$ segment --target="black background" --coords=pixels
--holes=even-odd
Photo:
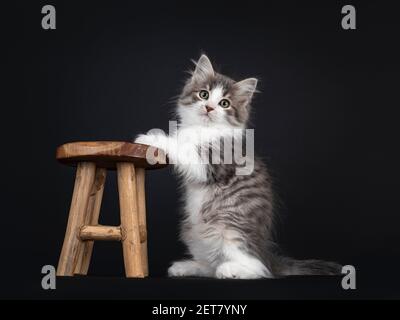
[[[1,132],[2,136],[1,271],[0,297],[30,298],[45,297],[116,297],[137,298],[208,297],[223,298],[273,298],[338,297],[340,279],[265,280],[235,283],[212,280],[163,280],[169,263],[184,256],[184,247],[178,240],[179,198],[177,182],[170,169],[149,172],[147,176],[147,208],[150,270],[153,280],[128,280],[104,276],[123,277],[122,251],[119,243],[96,243],[90,271],[91,279],[59,279],[57,291],[44,293],[40,285],[42,265],[56,265],[63,240],[74,179],[74,170],[55,162],[55,148],[62,143],[79,140],[132,140],[135,135],[156,127],[167,131],[173,105],[171,98],[178,94],[193,59],[197,59],[202,52],[207,53],[217,69],[235,79],[258,76],[260,93],[255,97],[252,125],[255,129],[255,150],[266,160],[275,178],[276,190],[282,202],[279,212],[278,239],[286,254],[299,258],[321,258],[354,265],[359,273],[358,289],[345,297],[400,297],[399,278],[395,272],[400,268],[397,152],[398,146],[399,25],[398,12],[391,1],[351,2],[357,8],[357,30],[344,31],[340,24],[343,1],[260,2],[204,1],[115,1],[101,2],[79,1],[26,1],[10,6],[2,6],[2,47],[6,55],[3,75],[7,84],[3,93]],[[119,224],[115,174],[108,176],[100,223]],[[41,29],[41,7],[52,3],[57,9],[57,30]]]

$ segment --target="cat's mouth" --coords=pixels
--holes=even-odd
[[[210,117],[209,113],[205,112],[200,112],[200,117],[210,118]]]
[[[212,119],[212,118],[209,113],[204,113],[203,116],[207,121],[211,121]]]

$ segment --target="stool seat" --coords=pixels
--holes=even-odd
[[[155,164],[149,164],[146,158],[147,151],[150,146],[141,144],[122,141],[83,141],[81,142],[73,142],[64,144],[58,147],[56,153],[56,159],[60,162],[67,165],[75,166],[80,162],[95,162],[97,167],[112,169],[116,169],[116,162],[129,162],[134,163],[135,167],[150,169],[156,169],[164,167],[167,165],[167,159],[163,151],[164,150],[157,149],[151,150],[151,154],[155,156],[159,161]]]

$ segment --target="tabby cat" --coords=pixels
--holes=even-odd
[[[173,263],[168,270],[169,276],[198,276],[224,278],[246,279],[279,277],[289,275],[324,275],[339,274],[342,268],[339,264],[317,260],[297,260],[280,255],[273,240],[274,214],[276,214],[270,176],[265,165],[252,154],[245,154],[245,162],[237,163],[233,161],[210,161],[211,154],[220,156],[221,160],[227,145],[235,154],[234,144],[244,141],[253,95],[256,91],[257,79],[250,78],[237,82],[226,76],[214,71],[212,64],[206,55],[202,55],[197,62],[177,101],[176,112],[179,124],[177,130],[167,135],[159,132],[139,135],[135,142],[155,146],[165,151],[181,179],[184,192],[183,218],[181,225],[181,239],[186,245],[190,254],[190,258]],[[248,148],[241,146],[240,152]],[[230,138],[233,142],[227,143]],[[249,170],[238,171],[245,168]]]

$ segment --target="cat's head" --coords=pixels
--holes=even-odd
[[[193,125],[216,126],[230,128],[245,128],[249,117],[250,103],[253,95],[256,89],[257,79],[250,78],[237,82],[226,76],[215,72],[210,61],[206,55],[202,55],[196,64],[196,66],[190,77],[187,81],[178,100],[177,113],[182,124],[187,125]]]

